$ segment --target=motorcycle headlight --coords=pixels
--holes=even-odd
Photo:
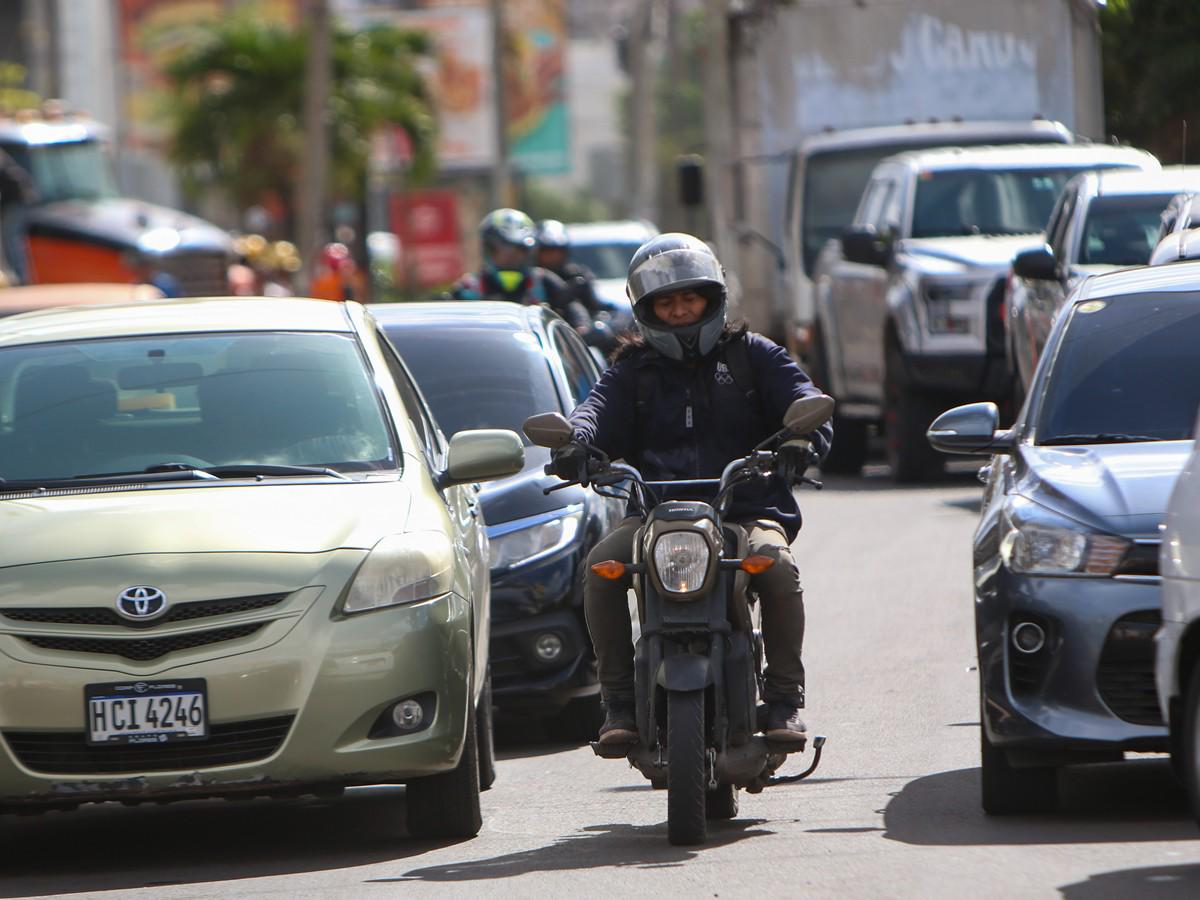
[[[1000,547],[1002,560],[1010,570],[1021,574],[1107,576],[1114,572],[1131,544],[1121,537],[1090,531],[1083,525],[1024,499],[1016,498],[1004,522],[1005,528]]]
[[[554,554],[572,542],[578,533],[583,517],[583,505],[574,505],[554,512],[502,524],[489,528],[489,563],[492,570],[503,570],[530,563]]]
[[[711,554],[708,542],[702,534],[688,531],[674,531],[662,534],[655,542],[653,550],[653,561],[660,583],[665,591],[673,593],[687,593],[697,590],[703,585],[708,571]]]
[[[353,614],[398,605],[414,603],[450,592],[453,586],[454,550],[448,538],[440,532],[414,532],[386,537],[372,549],[356,574],[342,607],[342,613]]]

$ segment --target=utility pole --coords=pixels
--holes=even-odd
[[[734,121],[731,112],[729,8],[728,0],[705,0],[705,21],[706,43],[710,55],[705,60],[705,157],[706,197],[710,219],[710,232],[718,257],[729,267],[733,268],[735,246],[732,240],[730,190]]]
[[[57,3],[53,0],[37,0],[27,6],[26,25],[28,32],[30,88],[44,99],[58,96],[60,91],[58,66]]]
[[[298,201],[298,249],[304,265],[300,274],[301,290],[306,292],[313,276],[313,264],[324,237],[324,225],[327,203],[330,157],[330,133],[328,117],[328,103],[331,87],[331,23],[328,0],[306,0],[305,19],[309,27],[308,48],[305,74],[303,123],[305,136]]]
[[[655,95],[656,67],[651,56],[655,0],[641,0],[633,16],[628,38],[629,69],[632,83],[632,141],[630,191],[632,217],[653,221],[657,219],[657,180],[656,150],[657,140]]]
[[[512,205],[512,176],[507,129],[507,104],[504,60],[505,32],[505,23],[503,11],[503,0],[490,0],[490,7],[492,23],[492,78],[494,85],[494,107],[495,123],[494,134],[496,157],[492,172],[491,194],[493,209]]]

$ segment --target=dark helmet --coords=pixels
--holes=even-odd
[[[539,247],[559,249],[569,249],[570,242],[566,226],[560,220],[546,219],[539,224],[537,236],[537,242]]]
[[[492,251],[494,247],[504,244],[524,249],[530,255],[536,243],[536,231],[533,220],[523,212],[509,208],[501,208],[488,213],[480,223],[479,232],[484,262],[493,266]]]
[[[681,360],[688,356],[705,356],[715,347],[726,323],[727,292],[723,268],[709,247],[697,238],[683,233],[669,233],[656,236],[639,247],[629,263],[626,291],[632,304],[636,325],[648,344],[669,358]],[[654,315],[652,300],[658,295],[683,290],[692,290],[708,299],[708,306],[700,320],[690,325],[677,327],[668,326]]]

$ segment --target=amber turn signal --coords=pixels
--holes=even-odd
[[[741,561],[740,568],[744,571],[752,575],[756,575],[767,570],[774,565],[775,560],[769,557],[760,555],[755,555],[747,557]]]
[[[611,580],[617,580],[624,576],[626,569],[626,565],[622,562],[613,560],[609,560],[592,565],[591,570],[601,577]]]

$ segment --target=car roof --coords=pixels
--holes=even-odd
[[[1185,167],[1173,166],[1159,171],[1131,170],[1125,169],[1087,172],[1074,177],[1087,192],[1099,196],[1158,194],[1177,194],[1187,191],[1200,190],[1200,166]]]
[[[358,305],[309,299],[229,298],[176,299],[107,306],[61,308],[22,314],[0,319],[0,347],[68,340],[82,340],[113,337],[189,333],[262,331],[305,331],[352,332],[351,308]]]
[[[1075,304],[1088,300],[1124,294],[1139,293],[1200,291],[1200,261],[1183,261],[1159,266],[1141,266],[1093,276],[1084,281],[1071,302]]]
[[[1059,122],[1039,119],[1024,121],[957,121],[914,123],[843,130],[829,130],[807,138],[800,146],[800,153],[805,156],[835,150],[852,149],[866,146],[910,143],[927,145],[931,139],[944,139],[943,146],[950,146],[964,140],[972,142],[993,137],[1000,143],[1030,139],[1070,144],[1072,136],[1068,129]]]
[[[1025,144],[1020,145],[970,147],[947,147],[905,152],[893,155],[880,163],[898,163],[924,171],[957,170],[966,168],[1001,169],[1065,165],[1105,165],[1112,164],[1129,165],[1148,170],[1158,170],[1161,164],[1148,152],[1136,148],[1098,144]]]
[[[659,233],[656,227],[649,222],[637,220],[614,221],[579,223],[567,223],[568,238],[572,244],[585,244],[615,242],[642,242]]]
[[[511,331],[533,331],[551,312],[539,305],[524,305],[507,301],[428,301],[368,305],[367,309],[381,325],[417,328],[424,326],[453,327],[469,326]]]

